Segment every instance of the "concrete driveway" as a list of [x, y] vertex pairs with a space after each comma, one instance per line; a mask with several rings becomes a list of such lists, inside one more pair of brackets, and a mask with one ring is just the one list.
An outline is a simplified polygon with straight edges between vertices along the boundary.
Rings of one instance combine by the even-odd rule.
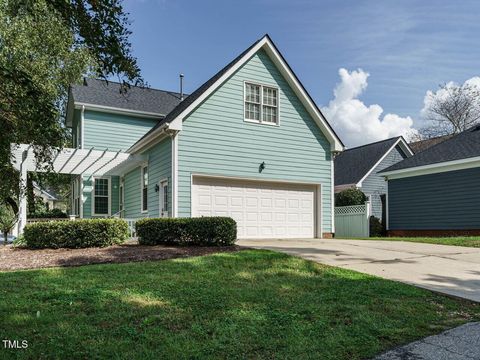
[[344, 240], [337, 239], [327, 240], [320, 239], [295, 240], [240, 240], [237, 244], [257, 248], [275, 250], [298, 256], [321, 263], [336, 266], [395, 280], [432, 290], [480, 302], [480, 248], [474, 248], [393, 241]]

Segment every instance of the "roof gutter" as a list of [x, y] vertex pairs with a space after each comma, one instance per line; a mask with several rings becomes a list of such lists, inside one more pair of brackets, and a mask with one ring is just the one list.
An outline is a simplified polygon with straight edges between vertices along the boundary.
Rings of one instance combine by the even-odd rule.
[[379, 172], [380, 175], [388, 179], [400, 178], [407, 177], [417, 176], [450, 171], [459, 170], [477, 167], [480, 167], [480, 156], [462, 159], [419, 166], [387, 171]]
[[93, 110], [103, 112], [115, 113], [119, 114], [137, 116], [157, 119], [165, 117], [165, 114], [161, 114], [152, 112], [141, 111], [137, 110], [126, 109], [115, 107], [106, 106], [93, 104], [80, 102], [74, 102], [74, 108], [79, 109], [84, 108], [88, 110]]

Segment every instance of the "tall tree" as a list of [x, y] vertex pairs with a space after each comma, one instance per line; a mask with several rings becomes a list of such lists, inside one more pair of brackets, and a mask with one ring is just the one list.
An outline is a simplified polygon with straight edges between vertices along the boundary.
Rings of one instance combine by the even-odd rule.
[[426, 138], [456, 134], [463, 131], [480, 122], [480, 89], [478, 86], [468, 83], [461, 85], [457, 85], [450, 83], [442, 86], [435, 92], [428, 93], [426, 113], [425, 117], [428, 123], [426, 127], [421, 130], [421, 134]]
[[90, 72], [102, 77], [107, 78], [115, 75], [125, 82], [125, 90], [130, 82], [137, 84], [142, 82], [136, 60], [131, 54], [130, 48], [127, 15], [124, 11], [119, 0], [0, 0], [0, 93], [0, 126], [2, 133], [0, 140], [0, 199], [11, 199], [18, 187], [18, 176], [11, 165], [11, 144], [26, 143], [33, 144], [37, 157], [43, 162], [50, 163], [54, 149], [64, 146], [67, 138], [67, 133], [61, 122], [69, 84], [80, 81], [83, 75]]

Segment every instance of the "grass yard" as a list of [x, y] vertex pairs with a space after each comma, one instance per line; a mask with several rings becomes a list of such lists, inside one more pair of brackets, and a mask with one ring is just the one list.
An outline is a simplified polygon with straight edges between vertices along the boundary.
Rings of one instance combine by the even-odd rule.
[[1, 358], [36, 359], [82, 359], [105, 358], [145, 359], [177, 358], [216, 359], [231, 358], [265, 358], [365, 359], [387, 349], [480, 317], [480, 305], [446, 297], [407, 285], [351, 271], [321, 265], [279, 253], [257, 250], [248, 250], [199, 257], [152, 262], [95, 265], [72, 268], [56, 268], [0, 273], [0, 321], [3, 339], [28, 340], [28, 348], [21, 350], [0, 350]]
[[480, 247], [480, 237], [476, 236], [470, 237], [382, 237], [360, 238], [352, 238], [352, 240], [370, 240], [393, 241], [398, 241], [413, 242], [434, 244], [447, 245], [457, 246], [472, 247]]

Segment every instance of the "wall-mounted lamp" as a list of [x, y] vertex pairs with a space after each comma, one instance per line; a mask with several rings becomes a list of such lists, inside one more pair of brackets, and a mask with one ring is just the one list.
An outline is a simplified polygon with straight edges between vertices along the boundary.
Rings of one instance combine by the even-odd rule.
[[261, 173], [266, 167], [266, 166], [265, 162], [262, 162], [259, 166], [259, 172]]
[[155, 192], [159, 192], [160, 188], [158, 184], [156, 184], [155, 187]]

